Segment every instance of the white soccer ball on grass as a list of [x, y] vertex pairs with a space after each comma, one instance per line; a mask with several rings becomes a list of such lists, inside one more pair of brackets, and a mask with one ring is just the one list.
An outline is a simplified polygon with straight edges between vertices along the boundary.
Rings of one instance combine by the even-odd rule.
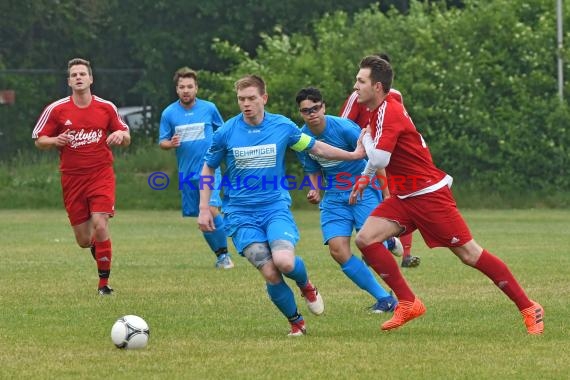
[[143, 318], [135, 315], [125, 315], [117, 320], [112, 327], [111, 334], [111, 338], [116, 347], [123, 349], [139, 349], [147, 346], [150, 332], [149, 331], [149, 326]]

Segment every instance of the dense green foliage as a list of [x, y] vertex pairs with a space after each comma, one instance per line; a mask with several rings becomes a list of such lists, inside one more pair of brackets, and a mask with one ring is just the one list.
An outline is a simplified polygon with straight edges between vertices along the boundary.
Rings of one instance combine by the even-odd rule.
[[[229, 61], [218, 56], [211, 47], [214, 39], [224, 40], [239, 45], [253, 55], [261, 39], [260, 32], [270, 32], [278, 24], [284, 31], [310, 33], [313, 21], [327, 12], [345, 10], [351, 14], [370, 5], [372, 0], [314, 0], [308, 7], [305, 1], [249, 0], [242, 1], [226, 0], [191, 1], [167, 0], [117, 0], [103, 1], [81, 0], [39, 0], [35, 1], [0, 1], [0, 13], [3, 17], [0, 28], [0, 89], [16, 89], [17, 106], [0, 108], [0, 160], [10, 156], [17, 150], [30, 147], [30, 130], [44, 106], [55, 99], [67, 95], [65, 76], [65, 65], [68, 60], [78, 56], [87, 58], [92, 62], [95, 76], [94, 92], [120, 106], [151, 104], [158, 110], [172, 100], [174, 93], [171, 80], [174, 70], [185, 65], [217, 72], [227, 69]], [[393, 5], [406, 10], [407, 0], [388, 0], [381, 2], [383, 11]]]
[[[396, 74], [395, 85], [403, 94], [406, 107], [428, 143], [438, 165], [461, 181], [479, 182], [498, 192], [511, 192], [521, 190], [552, 190], [570, 187], [570, 179], [568, 175], [570, 136], [570, 114], [566, 100], [562, 104], [557, 96], [555, 20], [555, 10], [550, 1], [534, 0], [498, 0], [493, 2], [468, 1], [464, 10], [448, 10], [439, 6], [429, 6], [415, 3], [407, 16], [392, 11], [387, 15], [372, 9], [358, 13], [354, 18], [340, 12], [323, 18], [315, 27], [315, 37], [298, 34], [289, 35], [280, 33], [265, 37], [255, 59], [251, 59], [234, 47], [223, 45], [217, 46], [228, 55], [231, 50], [239, 63], [231, 74], [216, 74], [221, 87], [213, 90], [221, 107], [229, 105], [225, 112], [235, 111], [229, 81], [247, 72], [255, 72], [265, 76], [269, 84], [270, 110], [283, 112], [300, 122], [293, 99], [297, 90], [303, 86], [316, 85], [324, 91], [330, 113], [336, 113], [350, 90], [360, 57], [378, 51], [386, 51], [391, 55]], [[570, 57], [564, 50], [566, 63]]]
[[[223, 2], [197, 2], [178, 11], [174, 1], [141, 1], [77, 2], [60, 1], [56, 7], [48, 0], [13, 4], [1, 3], [0, 7], [24, 15], [20, 21], [9, 17], [1, 26], [0, 68], [61, 68], [67, 59], [77, 55], [95, 57], [95, 92], [122, 105], [149, 103], [158, 111], [173, 99], [172, 72], [179, 66], [188, 64], [200, 69], [201, 96], [216, 102], [225, 118], [238, 112], [232, 85], [244, 73], [258, 73], [267, 80], [270, 97], [268, 108], [300, 122], [293, 95], [302, 87], [313, 85], [320, 87], [327, 100], [327, 111], [335, 115], [351, 90], [359, 59], [365, 55], [380, 51], [389, 52], [396, 72], [395, 87], [403, 93], [406, 106], [416, 125], [427, 141], [437, 164], [455, 178], [459, 190], [496, 200], [533, 193], [536, 198], [548, 194], [566, 194], [569, 187], [570, 111], [566, 100], [561, 102], [557, 95], [556, 7], [551, 0], [511, 0], [447, 2], [460, 8], [445, 5], [443, 1], [382, 2], [354, 13], [356, 6], [365, 6], [365, 2], [356, 2], [354, 8], [328, 13], [323, 12], [325, 2], [317, 1], [307, 10], [297, 2], [266, 9], [253, 0], [239, 9]], [[44, 105], [66, 91], [63, 69], [46, 74], [0, 74], [0, 88], [16, 88], [17, 105], [0, 107], [0, 160], [13, 156], [14, 152], [33, 150], [29, 132]], [[141, 156], [141, 149], [157, 149], [136, 135], [132, 151]], [[20, 164], [32, 163], [29, 153], [17, 155]], [[96, 71], [99, 66], [127, 69], [132, 71]], [[566, 79], [570, 55], [562, 49]], [[9, 186], [15, 180], [13, 170], [3, 182]], [[58, 36], [65, 40], [64, 48], [56, 49]], [[297, 172], [296, 160], [291, 156], [290, 171]], [[570, 6], [566, 3], [565, 21], [570, 20]], [[391, 3], [403, 11], [385, 11]], [[265, 11], [268, 17], [261, 17], [250, 9]], [[72, 19], [77, 30], [67, 28]], [[256, 22], [247, 24], [248, 17]]]

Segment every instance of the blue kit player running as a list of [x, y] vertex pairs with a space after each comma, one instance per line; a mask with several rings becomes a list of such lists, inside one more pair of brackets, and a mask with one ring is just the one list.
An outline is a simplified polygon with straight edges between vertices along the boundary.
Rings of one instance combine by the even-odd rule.
[[[197, 98], [198, 85], [196, 72], [184, 66], [175, 72], [174, 81], [179, 99], [167, 107], [163, 112], [161, 118], [159, 136], [159, 144], [162, 149], [176, 149], [182, 200], [182, 213], [184, 217], [197, 217], [199, 212], [199, 179], [204, 160], [204, 156], [211, 144], [213, 132], [223, 124], [223, 120], [217, 108], [213, 103]], [[216, 227], [216, 231], [203, 232], [204, 237], [210, 248], [217, 256], [215, 267], [226, 269], [234, 268], [228, 251], [224, 220], [218, 209], [221, 205], [219, 191], [213, 191], [209, 203]], [[216, 174], [219, 182], [220, 175], [218, 170]]]
[[[349, 199], [352, 188], [351, 186], [361, 174], [366, 166], [366, 160], [348, 161], [328, 160], [304, 151], [297, 154], [305, 172], [309, 175], [312, 187], [307, 196], [310, 203], [320, 202], [320, 190], [325, 190], [320, 206], [321, 214], [321, 226], [324, 244], [328, 245], [331, 256], [340, 266], [344, 274], [359, 287], [372, 295], [377, 302], [369, 309], [374, 313], [390, 312], [394, 310], [398, 301], [383, 288], [363, 261], [352, 254], [350, 244], [353, 229], [359, 231], [369, 215], [382, 200], [381, 187], [388, 196], [387, 186], [369, 186], [361, 199], [354, 205], [349, 205]], [[361, 131], [359, 126], [350, 120], [325, 114], [325, 103], [319, 90], [312, 87], [301, 89], [297, 94], [296, 101], [305, 124], [302, 128], [302, 132], [318, 140], [347, 151], [354, 151]], [[392, 238], [385, 243], [388, 249], [403, 251], [402, 243]], [[384, 171], [381, 175], [386, 176]]]
[[[304, 133], [288, 118], [264, 111], [268, 97], [264, 80], [257, 75], [248, 75], [238, 80], [235, 85], [238, 103], [241, 113], [227, 121], [214, 135], [212, 144], [206, 156], [202, 174], [204, 181], [212, 177], [215, 171], [224, 161], [226, 168], [221, 186], [224, 192], [223, 210], [226, 216], [227, 230], [240, 254], [245, 257], [259, 270], [265, 281], [269, 298], [290, 323], [290, 336], [300, 336], [306, 333], [305, 322], [298, 310], [293, 291], [286, 283], [283, 276], [295, 281], [313, 314], [318, 315], [324, 313], [324, 304], [321, 296], [309, 279], [304, 262], [301, 257], [295, 255], [295, 245], [300, 237], [290, 209], [291, 199], [287, 189], [285, 162], [287, 147], [297, 151], [309, 150], [313, 154], [326, 157], [330, 159], [349, 160], [361, 159], [365, 156], [360, 143], [354, 152], [348, 152], [317, 141]], [[212, 190], [207, 185], [200, 188], [200, 213], [198, 219], [199, 228], [203, 231], [216, 230], [208, 203]]]

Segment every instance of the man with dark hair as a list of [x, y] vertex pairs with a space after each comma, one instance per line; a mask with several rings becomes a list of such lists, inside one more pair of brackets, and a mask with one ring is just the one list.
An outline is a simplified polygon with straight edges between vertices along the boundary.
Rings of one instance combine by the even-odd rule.
[[[201, 185], [199, 179], [204, 157], [211, 144], [213, 133], [223, 124], [223, 120], [215, 104], [197, 97], [198, 89], [198, 80], [196, 72], [187, 67], [183, 67], [176, 71], [173, 79], [178, 99], [167, 107], [163, 112], [161, 117], [159, 135], [159, 146], [166, 150], [175, 149], [179, 173], [185, 180], [181, 183], [182, 211], [183, 217], [197, 217], [199, 212], [199, 189]], [[234, 265], [228, 252], [227, 240], [223, 215], [219, 211], [221, 201], [219, 191], [213, 191], [209, 203], [216, 227], [215, 231], [202, 233], [211, 250], [217, 257], [215, 267], [223, 269], [231, 269]], [[216, 173], [216, 183], [220, 183], [221, 179], [219, 169]]]
[[[451, 191], [452, 177], [435, 166], [426, 142], [416, 128], [402, 104], [390, 95], [393, 73], [389, 62], [376, 56], [368, 56], [361, 61], [354, 88], [358, 95], [358, 102], [365, 104], [372, 110], [371, 121], [362, 139], [368, 158], [368, 163], [363, 175], [373, 177], [378, 169], [385, 168], [387, 173], [396, 173], [404, 179], [392, 192], [392, 196], [377, 206], [357, 235], [356, 244], [370, 265], [394, 291], [399, 301], [393, 316], [380, 327], [384, 330], [395, 329], [424, 314], [426, 309], [421, 300], [415, 295], [402, 275], [393, 257], [382, 243], [387, 238], [418, 229], [429, 247], [447, 247], [465, 264], [479, 270], [495, 283], [516, 305], [522, 315], [528, 334], [543, 334], [544, 326], [544, 309], [536, 302], [530, 300], [505, 263], [499, 258], [480, 246], [473, 238], [466, 223], [458, 210]], [[361, 181], [355, 184], [350, 198], [354, 201], [361, 196], [369, 181]]]
[[[354, 121], [363, 129], [367, 128], [371, 115], [371, 111], [365, 104], [357, 102], [358, 96], [357, 91], [353, 91], [349, 97], [345, 101], [340, 112], [340, 116]], [[406, 233], [399, 237], [403, 246], [403, 253], [402, 255], [401, 266], [407, 268], [418, 267], [421, 261], [420, 257], [411, 254], [412, 241], [413, 239], [412, 233]], [[390, 95], [396, 100], [403, 104], [403, 96], [399, 91], [393, 88], [390, 88]], [[374, 54], [388, 62], [390, 62], [390, 57], [385, 53]]]
[[[331, 257], [339, 264], [343, 272], [351, 281], [375, 298], [375, 303], [369, 310], [374, 313], [392, 312], [398, 301], [383, 288], [363, 261], [352, 254], [350, 243], [353, 230], [359, 231], [369, 214], [383, 198], [382, 192], [387, 190], [387, 186], [368, 187], [365, 191], [363, 198], [353, 205], [348, 204], [352, 187], [346, 183], [354, 183], [366, 166], [366, 160], [348, 161], [328, 160], [303, 151], [297, 153], [305, 173], [309, 176], [312, 186], [307, 195], [308, 202], [316, 204], [320, 202], [321, 220], [321, 228], [324, 244], [328, 246]], [[354, 150], [361, 132], [360, 127], [350, 120], [326, 114], [326, 106], [320, 91], [313, 87], [300, 89], [296, 96], [296, 102], [305, 124], [300, 130], [307, 135], [341, 149], [349, 151]], [[393, 237], [386, 242], [387, 249], [403, 249], [397, 238]], [[326, 189], [321, 202], [320, 189]], [[382, 169], [378, 174], [385, 177], [385, 173]]]

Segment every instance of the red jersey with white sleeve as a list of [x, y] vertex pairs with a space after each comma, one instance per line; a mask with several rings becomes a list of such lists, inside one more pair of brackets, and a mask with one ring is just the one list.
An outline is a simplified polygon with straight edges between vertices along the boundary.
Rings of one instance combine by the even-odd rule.
[[389, 185], [391, 194], [397, 196], [401, 199], [428, 193], [435, 191], [445, 186], [451, 186], [452, 178], [444, 172], [437, 168], [433, 162], [430, 151], [421, 134], [417, 131], [413, 122], [402, 104], [398, 101], [396, 97], [389, 93], [386, 98], [372, 113], [370, 121], [371, 131], [371, 136], [377, 149], [391, 153], [390, 161], [385, 169], [388, 177], [392, 181]]
[[[363, 104], [357, 102], [358, 95], [355, 90], [345, 101], [343, 105], [339, 114], [340, 117], [347, 118], [353, 121], [359, 125], [362, 130], [367, 127], [370, 119], [371, 113], [367, 106]], [[398, 101], [403, 105], [403, 99], [402, 95], [399, 91], [395, 89], [391, 89], [390, 94]]]
[[85, 174], [96, 171], [106, 166], [111, 166], [113, 161], [112, 151], [106, 142], [107, 135], [118, 130], [128, 131], [128, 126], [122, 121], [114, 104], [96, 96], [92, 96], [92, 100], [88, 107], [83, 108], [77, 107], [70, 96], [49, 104], [43, 112], [34, 128], [32, 136], [35, 139], [42, 136], [54, 137], [67, 131], [72, 137], [70, 142], [60, 150], [60, 171], [64, 174]]

